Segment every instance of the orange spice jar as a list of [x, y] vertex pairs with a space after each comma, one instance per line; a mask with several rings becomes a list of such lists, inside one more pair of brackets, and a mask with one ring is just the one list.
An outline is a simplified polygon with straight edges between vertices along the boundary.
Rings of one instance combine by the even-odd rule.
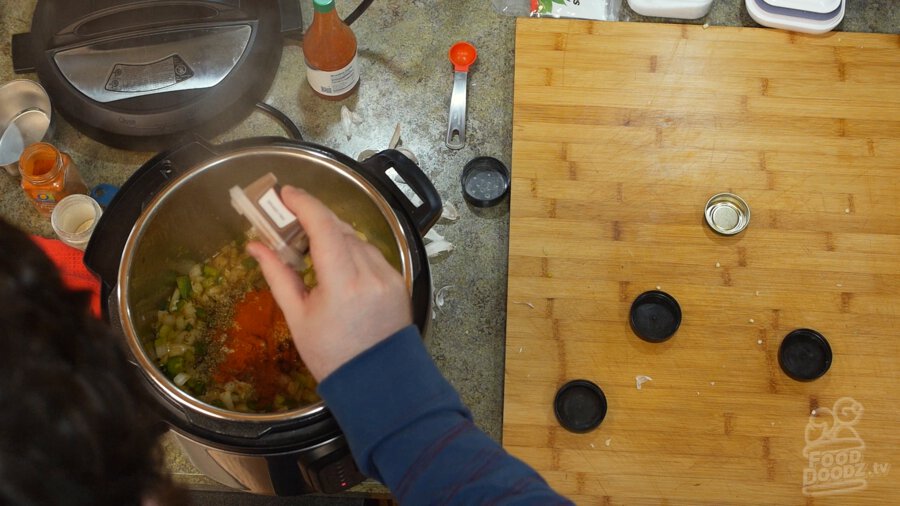
[[19, 161], [19, 169], [22, 177], [21, 186], [36, 208], [42, 215], [49, 216], [56, 204], [66, 196], [77, 193], [88, 194], [87, 187], [70, 156], [60, 151], [50, 144], [41, 142], [30, 145], [24, 149]]

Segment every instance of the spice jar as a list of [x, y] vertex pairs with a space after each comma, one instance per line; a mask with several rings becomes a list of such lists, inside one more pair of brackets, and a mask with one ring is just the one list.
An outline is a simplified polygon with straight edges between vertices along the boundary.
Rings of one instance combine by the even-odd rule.
[[60, 151], [50, 144], [41, 142], [33, 144], [25, 148], [19, 160], [19, 169], [22, 177], [21, 186], [36, 208], [42, 215], [49, 216], [57, 203], [68, 195], [75, 194], [88, 194], [87, 187], [70, 156]]

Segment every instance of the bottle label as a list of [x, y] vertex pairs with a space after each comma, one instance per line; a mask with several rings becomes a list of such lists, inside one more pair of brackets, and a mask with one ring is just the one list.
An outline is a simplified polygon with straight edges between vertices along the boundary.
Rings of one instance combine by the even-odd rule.
[[312, 68], [306, 61], [307, 77], [309, 83], [314, 90], [323, 95], [330, 96], [337, 96], [345, 93], [354, 87], [359, 80], [359, 71], [358, 67], [357, 57], [356, 54], [348, 65], [340, 69], [333, 71], [324, 71]]
[[283, 203], [277, 194], [274, 188], [271, 188], [259, 198], [258, 202], [259, 206], [263, 209], [272, 222], [279, 228], [284, 228], [297, 220], [295, 216]]

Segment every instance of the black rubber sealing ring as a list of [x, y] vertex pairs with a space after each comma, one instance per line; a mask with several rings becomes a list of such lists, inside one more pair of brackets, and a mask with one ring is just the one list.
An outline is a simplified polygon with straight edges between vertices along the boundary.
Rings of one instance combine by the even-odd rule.
[[832, 351], [830, 345], [823, 335], [812, 329], [803, 328], [794, 330], [786, 335], [779, 348], [778, 357], [780, 368], [791, 378], [798, 381], [810, 381], [821, 377], [829, 370], [832, 360]]
[[[484, 156], [472, 159], [464, 166], [461, 177], [461, 183], [464, 199], [474, 206], [482, 208], [494, 206], [504, 199], [509, 190], [510, 184], [510, 173], [507, 167], [498, 159], [491, 157]], [[473, 179], [479, 174], [489, 174], [489, 176], [482, 176], [482, 180]], [[478, 194], [477, 190], [487, 190], [489, 195]], [[485, 189], [485, 185], [491, 187]]]
[[593, 430], [602, 422], [607, 413], [607, 400], [601, 389], [594, 383], [587, 380], [580, 379], [570, 381], [561, 387], [555, 396], [554, 405], [554, 412], [558, 421], [563, 428], [575, 433], [583, 433]]
[[634, 333], [643, 340], [654, 343], [663, 342], [673, 336], [678, 329], [682, 319], [681, 309], [676, 299], [667, 293], [656, 290], [641, 293], [633, 302], [630, 310], [629, 319], [630, 325]]

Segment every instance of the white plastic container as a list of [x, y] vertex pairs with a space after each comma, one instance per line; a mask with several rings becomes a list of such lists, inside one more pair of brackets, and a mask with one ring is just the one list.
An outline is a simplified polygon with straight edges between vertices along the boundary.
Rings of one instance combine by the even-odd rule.
[[761, 25], [769, 27], [813, 34], [822, 34], [831, 31], [842, 21], [845, 12], [846, 0], [841, 0], [839, 8], [835, 14], [824, 14], [777, 7], [759, 4], [765, 0], [744, 0], [750, 17]]
[[66, 197], [57, 203], [51, 214], [51, 226], [58, 237], [66, 244], [80, 250], [85, 249], [96, 226], [102, 214], [102, 209], [96, 201], [89, 196], [81, 194], [74, 194]]
[[708, 13], [711, 7], [712, 0], [628, 0], [629, 7], [637, 13], [644, 16], [686, 19], [695, 19], [703, 17]]
[[766, 3], [773, 6], [791, 9], [806, 11], [816, 13], [829, 13], [839, 8], [841, 0], [765, 0]]

